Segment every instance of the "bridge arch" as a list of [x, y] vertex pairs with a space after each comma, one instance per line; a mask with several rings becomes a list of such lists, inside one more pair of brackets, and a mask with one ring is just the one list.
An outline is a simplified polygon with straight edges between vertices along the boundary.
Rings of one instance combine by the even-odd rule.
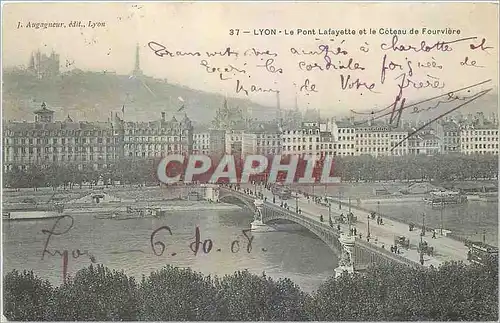
[[277, 212], [267, 207], [263, 211], [263, 222], [267, 224], [277, 220], [286, 220], [299, 225], [304, 228], [310, 232], [322, 241], [333, 251], [336, 256], [340, 258], [343, 251], [343, 247], [339, 239], [339, 236], [334, 233], [330, 228], [311, 222], [285, 211], [286, 210], [280, 210]]
[[[261, 210], [262, 214], [262, 220], [266, 225], [276, 220], [286, 220], [299, 225], [307, 230], [316, 236], [321, 240], [339, 257], [343, 250], [343, 247], [339, 240], [339, 237], [335, 234], [331, 228], [322, 225], [280, 208], [273, 206], [266, 202]], [[245, 194], [229, 190], [224, 188], [219, 188], [219, 201], [243, 206], [249, 209], [254, 215], [255, 218], [259, 212], [253, 202], [253, 198]]]
[[[321, 223], [310, 218], [304, 217], [272, 203], [264, 201], [261, 209], [262, 222], [270, 224], [274, 220], [286, 220], [300, 225], [323, 241], [341, 260], [342, 254], [345, 250], [353, 257], [355, 267], [361, 266], [362, 267], [375, 263], [380, 263], [391, 264], [396, 263], [419, 268], [421, 265], [408, 259], [393, 253], [388, 250], [380, 248], [360, 239], [357, 239], [354, 248], [350, 250], [345, 249], [340, 240], [341, 237], [337, 231], [324, 223]], [[258, 212], [253, 197], [240, 192], [221, 187], [219, 191], [219, 200], [224, 200], [228, 202], [245, 206], [254, 212], [254, 218]]]
[[248, 209], [250, 211], [254, 214], [258, 213], [257, 212], [255, 205], [244, 198], [242, 198], [235, 194], [228, 193], [223, 195], [219, 196], [219, 201], [237, 205], [241, 206]]

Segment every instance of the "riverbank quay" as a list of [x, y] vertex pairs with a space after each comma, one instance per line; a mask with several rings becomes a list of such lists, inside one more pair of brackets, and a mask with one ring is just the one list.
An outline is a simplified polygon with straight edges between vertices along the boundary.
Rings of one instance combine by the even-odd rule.
[[[233, 204], [221, 203], [214, 203], [206, 201], [150, 201], [146, 202], [119, 202], [103, 203], [99, 206], [82, 203], [68, 204], [66, 208], [58, 216], [105, 216], [107, 215], [111, 217], [119, 214], [124, 215], [129, 214], [129, 217], [133, 217], [133, 213], [130, 212], [132, 207], [134, 211], [147, 210], [156, 210], [163, 214], [177, 212], [195, 212], [199, 210], [238, 210], [242, 207]], [[35, 220], [45, 218], [49, 219], [53, 217], [44, 217], [43, 215], [30, 217], [31, 212], [30, 214], [23, 212], [24, 217], [20, 217], [14, 220], [27, 220], [31, 219]], [[15, 207], [22, 211], [22, 205], [15, 203], [3, 205], [4, 209], [11, 207]]]
[[55, 190], [49, 187], [40, 188], [36, 189], [30, 188], [15, 190], [3, 189], [3, 202], [19, 202], [25, 200], [40, 202], [55, 201], [60, 201], [65, 202], [80, 198], [89, 194], [104, 192], [118, 197], [136, 200], [167, 199], [169, 200], [182, 198], [183, 189], [187, 192], [193, 189], [197, 189], [198, 185], [176, 185], [169, 187], [156, 185], [154, 186], [132, 185], [121, 185], [113, 186], [94, 186], [92, 187], [84, 186], [80, 189], [77, 185], [71, 189], [64, 189], [60, 188]]

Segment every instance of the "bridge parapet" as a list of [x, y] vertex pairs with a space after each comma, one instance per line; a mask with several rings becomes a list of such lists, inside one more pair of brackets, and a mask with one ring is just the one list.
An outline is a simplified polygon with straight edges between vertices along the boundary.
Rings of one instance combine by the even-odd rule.
[[[261, 220], [264, 224], [274, 220], [287, 220], [298, 224], [310, 231], [317, 236], [329, 246], [339, 257], [344, 250], [344, 246], [340, 240], [340, 233], [336, 228], [332, 228], [329, 224], [320, 222], [311, 218], [297, 214], [294, 211], [285, 209], [271, 202], [263, 201], [261, 215]], [[413, 267], [421, 267], [420, 264], [383, 248], [374, 245], [359, 238], [353, 237], [354, 241], [354, 246], [349, 246], [348, 250], [349, 256], [353, 263], [354, 267], [365, 267], [373, 263], [382, 264], [401, 264]], [[245, 201], [249, 204], [254, 205], [255, 198], [243, 192], [224, 187], [221, 187], [220, 193], [221, 199], [225, 196], [233, 196]], [[257, 211], [255, 208], [255, 213], [257, 216]]]

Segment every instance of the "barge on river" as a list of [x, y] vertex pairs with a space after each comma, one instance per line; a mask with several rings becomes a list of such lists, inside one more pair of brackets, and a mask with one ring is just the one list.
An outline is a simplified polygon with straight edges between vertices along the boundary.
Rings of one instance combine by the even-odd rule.
[[467, 202], [467, 196], [455, 191], [437, 191], [433, 192], [430, 192], [429, 195], [424, 198], [425, 202], [433, 206], [437, 206], [451, 204], [462, 204]]
[[2, 220], [6, 221], [19, 220], [28, 220], [51, 219], [56, 218], [62, 216], [64, 209], [64, 205], [59, 203], [51, 204], [36, 204], [22, 205], [25, 203], [22, 203], [12, 207], [4, 208], [2, 214]]

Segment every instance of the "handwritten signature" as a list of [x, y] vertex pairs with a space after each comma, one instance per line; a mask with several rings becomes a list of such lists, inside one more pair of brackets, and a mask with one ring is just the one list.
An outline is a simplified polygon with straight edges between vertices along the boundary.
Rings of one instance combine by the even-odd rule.
[[[465, 99], [465, 102], [443, 113], [427, 122], [423, 125], [417, 129], [410, 133], [403, 139], [399, 142], [395, 144], [395, 146], [391, 148], [391, 152], [393, 150], [404, 143], [407, 139], [413, 136], [423, 129], [424, 129], [431, 124], [449, 114], [453, 112], [474, 101], [483, 96], [492, 90], [492, 88], [488, 88], [490, 89], [483, 90], [479, 92], [474, 95], [470, 96]], [[455, 99], [454, 99], [448, 102], [454, 101], [459, 99], [459, 97], [455, 95]]]

